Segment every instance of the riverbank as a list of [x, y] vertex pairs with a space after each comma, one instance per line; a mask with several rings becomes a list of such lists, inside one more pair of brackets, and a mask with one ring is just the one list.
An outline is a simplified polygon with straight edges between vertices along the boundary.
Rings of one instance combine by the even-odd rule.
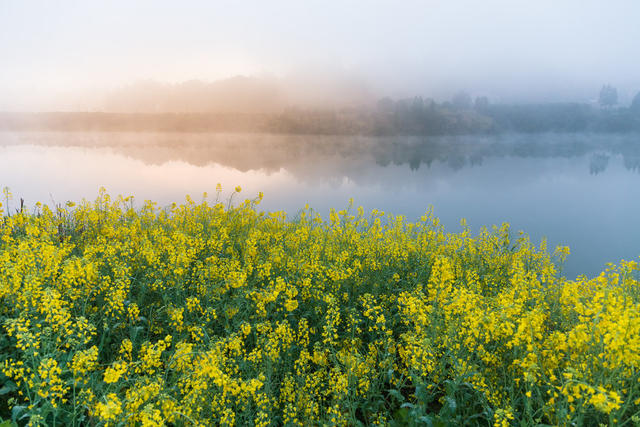
[[[102, 194], [94, 203], [56, 207], [36, 206], [3, 218], [0, 227], [0, 311], [3, 323], [1, 417], [68, 425], [82, 423], [171, 423], [182, 425], [377, 424], [440, 421], [448, 425], [496, 423], [599, 425], [631, 423], [640, 413], [640, 296], [636, 262], [622, 262], [592, 279], [565, 280], [558, 271], [569, 249], [535, 247], [524, 234], [512, 240], [508, 225], [474, 234], [466, 227], [459, 233], [447, 233], [430, 212], [415, 223], [374, 211], [370, 215], [352, 207], [323, 219], [308, 208], [292, 219], [284, 213], [259, 213], [256, 208], [262, 197], [233, 205], [217, 199], [159, 209], [152, 202], [135, 211], [128, 200]], [[232, 197], [237, 200], [243, 195], [238, 187]]]

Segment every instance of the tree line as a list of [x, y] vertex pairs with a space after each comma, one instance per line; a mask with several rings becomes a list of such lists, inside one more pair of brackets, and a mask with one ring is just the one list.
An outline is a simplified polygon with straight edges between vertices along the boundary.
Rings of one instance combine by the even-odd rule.
[[610, 85], [603, 85], [596, 105], [581, 103], [514, 104], [493, 104], [487, 97], [479, 96], [474, 99], [466, 92], [458, 92], [450, 100], [439, 103], [431, 99], [418, 96], [404, 99], [381, 98], [374, 106], [336, 109], [313, 109], [289, 108], [279, 113], [138, 113], [133, 114], [99, 113], [0, 113], [0, 130], [73, 131], [147, 131], [170, 132], [260, 132], [294, 134], [355, 135], [449, 135], [472, 134], [560, 132], [640, 132], [640, 93], [636, 95], [629, 107], [618, 107], [617, 90]]

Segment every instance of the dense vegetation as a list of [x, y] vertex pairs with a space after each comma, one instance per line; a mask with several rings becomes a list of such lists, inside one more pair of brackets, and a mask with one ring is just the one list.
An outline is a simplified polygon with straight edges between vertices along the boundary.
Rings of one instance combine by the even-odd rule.
[[34, 425], [370, 425], [561, 425], [638, 424], [640, 413], [640, 291], [635, 262], [622, 262], [594, 278], [563, 279], [558, 270], [569, 249], [547, 250], [544, 242], [537, 248], [523, 234], [513, 237], [507, 224], [473, 235], [464, 224], [462, 233], [447, 233], [429, 212], [416, 223], [375, 211], [366, 216], [361, 209], [333, 212], [326, 221], [307, 208], [291, 219], [284, 212], [266, 213], [256, 210], [261, 197], [238, 204], [190, 200], [161, 210], [152, 201], [135, 210], [129, 197], [112, 200], [104, 191], [95, 202], [52, 208], [38, 204], [29, 213], [25, 207], [8, 209], [0, 220], [0, 417]]
[[640, 100], [629, 108], [596, 108], [586, 104], [570, 103], [509, 105], [499, 104], [493, 105], [478, 99], [475, 104], [446, 102], [438, 104], [431, 100], [416, 97], [396, 101], [386, 98], [379, 101], [376, 107], [346, 108], [338, 110], [288, 109], [280, 113], [190, 113], [186, 114], [152, 113], [121, 114], [109, 113], [0, 113], [0, 130], [73, 131], [145, 131], [168, 132], [262, 132], [287, 134], [364, 135], [386, 136], [401, 135], [437, 135], [492, 134], [507, 132], [531, 133], [544, 132], [640, 132]]

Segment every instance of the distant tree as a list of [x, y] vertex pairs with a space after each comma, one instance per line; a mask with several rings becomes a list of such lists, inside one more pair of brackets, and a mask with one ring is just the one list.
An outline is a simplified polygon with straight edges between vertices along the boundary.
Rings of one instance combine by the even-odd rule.
[[481, 111], [486, 110], [489, 106], [489, 101], [487, 97], [485, 96], [480, 96], [482, 97], [477, 97], [475, 98], [474, 107], [476, 110]]
[[416, 96], [413, 100], [412, 102], [411, 109], [413, 113], [418, 115], [423, 113], [424, 107], [424, 101], [422, 97]]
[[412, 99], [400, 99], [395, 102], [395, 110], [396, 114], [398, 114], [402, 116], [404, 116], [408, 114], [410, 110], [410, 106], [412, 102]]
[[387, 97], [385, 97], [378, 100], [377, 105], [378, 110], [384, 112], [392, 112], [394, 109], [394, 102], [391, 98]]
[[612, 86], [608, 84], [603, 86], [600, 92], [599, 97], [599, 104], [603, 107], [611, 107], [617, 104], [618, 98], [617, 89]]
[[470, 109], [472, 104], [472, 100], [470, 95], [466, 91], [462, 91], [455, 94], [452, 98], [452, 104], [455, 108], [460, 109]]
[[631, 104], [630, 109], [636, 112], [639, 112], [640, 114], [640, 92], [638, 92], [633, 99], [633, 100]]
[[424, 100], [424, 104], [425, 108], [433, 109], [437, 106], [436, 105], [435, 101], [431, 98], [425, 98]]

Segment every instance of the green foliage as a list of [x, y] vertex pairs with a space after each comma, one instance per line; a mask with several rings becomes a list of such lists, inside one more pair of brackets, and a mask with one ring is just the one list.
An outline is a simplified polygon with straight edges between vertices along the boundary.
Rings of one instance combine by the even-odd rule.
[[523, 234], [514, 239], [507, 224], [473, 235], [465, 224], [461, 233], [446, 233], [430, 212], [414, 223], [376, 211], [332, 211], [327, 220], [306, 208], [293, 220], [281, 212], [267, 213], [256, 210], [262, 197], [233, 204], [205, 198], [198, 204], [188, 197], [185, 203], [159, 210], [152, 201], [135, 210], [129, 197], [113, 199], [103, 191], [95, 202], [52, 208], [41, 204], [0, 218], [0, 416], [20, 425], [434, 425], [570, 425], [631, 424], [640, 414], [640, 283], [636, 280], [637, 262], [622, 262], [595, 278], [570, 281], [560, 276], [557, 266], [570, 254], [567, 247], [548, 252], [544, 242], [537, 248]]

